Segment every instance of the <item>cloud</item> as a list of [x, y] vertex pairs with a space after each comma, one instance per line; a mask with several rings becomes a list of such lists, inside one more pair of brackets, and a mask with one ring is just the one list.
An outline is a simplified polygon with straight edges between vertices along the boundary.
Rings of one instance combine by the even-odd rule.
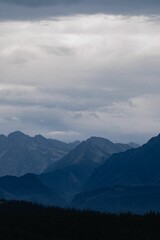
[[46, 0], [48, 1], [41, 0], [37, 1], [35, 0], [29, 1], [31, 0], [22, 0], [24, 1], [18, 0], [1, 0], [0, 2], [5, 3], [11, 4], [15, 5], [13, 4], [19, 5], [23, 5], [31, 7], [36, 7], [49, 5], [53, 5], [57, 3], [57, 2], [61, 2], [62, 1], [52, 0]]
[[25, 49], [25, 46], [24, 48], [10, 49], [9, 48], [3, 51], [1, 51], [1, 54], [0, 54], [3, 59], [6, 60], [8, 59], [9, 62], [14, 64], [18, 64], [22, 65], [32, 61], [36, 60], [37, 57], [38, 59], [38, 54], [35, 52], [29, 49]]
[[137, 7], [136, 8], [144, 6], [142, 7], [144, 8], [149, 6], [152, 7], [159, 6], [160, 4], [158, 0], [136, 0], [133, 2], [132, 2], [128, 0], [118, 0], [120, 1], [114, 0], [110, 1], [110, 0], [69, 0], [68, 1], [64, 0], [38, 0], [40, 1], [35, 0], [29, 1], [31, 0], [22, 0], [24, 1], [18, 0], [0, 0], [1, 3], [6, 3], [11, 4], [22, 5], [32, 7], [37, 7], [55, 5], [62, 5], [79, 4], [83, 3], [84, 5], [87, 4], [92, 4], [93, 8], [95, 6], [101, 5], [105, 6], [109, 8], [111, 7], [120, 8], [122, 9], [126, 7], [127, 8], [132, 8]]
[[71, 138], [73, 142], [75, 139], [75, 141], [80, 137], [81, 137], [80, 133], [73, 131], [53, 131], [48, 133], [47, 132], [47, 136], [50, 138], [58, 139], [64, 141], [69, 142], [70, 140]]
[[160, 8], [160, 4], [159, 0], [137, 0], [133, 1], [127, 0], [111, 0], [113, 1], [107, 0], [70, 0], [38, 0], [40, 1], [35, 0], [29, 1], [31, 0], [0, 0], [0, 19], [39, 19], [56, 16], [60, 16], [78, 14], [93, 14], [97, 13], [112, 14], [138, 15], [159, 14]]
[[40, 133], [46, 136], [55, 137], [61, 140], [71, 141], [77, 138], [82, 140], [92, 135], [99, 135], [109, 138], [114, 141], [131, 141], [143, 142], [153, 135], [158, 133], [160, 129], [159, 124], [160, 115], [159, 108], [160, 71], [159, 67], [160, 57], [160, 30], [159, 19], [154, 17], [140, 16], [131, 17], [100, 14], [84, 15], [69, 16], [33, 21], [12, 21], [0, 23], [0, 70], [1, 74], [0, 93], [0, 132], [5, 134], [18, 129], [32, 135]]
[[48, 54], [56, 55], [59, 56], [63, 56], [74, 55], [75, 53], [74, 49], [70, 47], [62, 46], [56, 46], [58, 47], [54, 46], [56, 47], [50, 46], [41, 46], [42, 49]]

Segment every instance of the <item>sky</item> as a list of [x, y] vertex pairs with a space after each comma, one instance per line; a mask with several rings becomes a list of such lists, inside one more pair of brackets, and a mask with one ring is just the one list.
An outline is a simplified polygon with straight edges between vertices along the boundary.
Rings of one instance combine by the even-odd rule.
[[143, 144], [151, 137], [160, 133], [160, 110], [159, 106], [160, 100], [160, 18], [160, 0], [154, 0], [91, 0], [0, 0], [0, 133], [7, 135], [11, 132], [18, 130], [30, 135], [42, 134], [46, 137], [68, 142], [86, 139], [92, 136], [99, 136], [107, 138], [115, 142], [122, 142], [126, 143], [132, 141]]

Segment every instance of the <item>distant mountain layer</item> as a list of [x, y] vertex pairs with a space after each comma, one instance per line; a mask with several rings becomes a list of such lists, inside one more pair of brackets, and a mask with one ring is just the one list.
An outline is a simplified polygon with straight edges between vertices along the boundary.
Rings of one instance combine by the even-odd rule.
[[132, 148], [129, 144], [115, 144], [108, 140], [104, 138], [96, 137], [92, 137], [87, 140], [81, 143], [64, 157], [58, 161], [52, 164], [52, 166], [47, 169], [48, 173], [41, 174], [39, 177], [44, 184], [51, 188], [56, 189], [64, 194], [66, 198], [70, 200], [74, 195], [76, 193], [80, 190], [82, 186], [91, 175], [94, 171], [97, 168], [107, 159], [114, 153], [125, 151]]
[[35, 137], [31, 137], [22, 133], [18, 131], [10, 134], [8, 136], [0, 135], [0, 176], [10, 175], [19, 176], [23, 175], [27, 173], [40, 173], [44, 171], [47, 167], [64, 156], [80, 143], [78, 142], [68, 144], [55, 140], [47, 139], [40, 135], [36, 135]]
[[92, 189], [107, 187], [107, 186], [122, 185], [132, 186], [137, 185], [141, 186], [142, 185], [160, 185], [160, 135], [153, 138], [146, 144], [138, 148], [129, 150], [125, 152], [112, 155], [100, 168], [96, 170], [85, 185], [85, 190]]
[[126, 150], [134, 148], [139, 146], [135, 144], [133, 148], [133, 144], [128, 144], [114, 143], [107, 139], [99, 137], [92, 137], [84, 141], [75, 148], [68, 154], [61, 159], [61, 160], [53, 164], [47, 169], [49, 173], [53, 170], [62, 168], [78, 164], [84, 162], [91, 162], [95, 164], [95, 165], [99, 165], [103, 163], [106, 159], [107, 158], [109, 158], [112, 154], [126, 151]]
[[143, 214], [152, 211], [156, 211], [160, 212], [160, 186], [128, 186], [130, 187], [124, 186], [113, 186], [111, 187], [94, 190], [87, 192], [79, 193], [81, 194], [76, 195], [71, 204], [73, 208], [94, 210], [103, 212], [120, 213], [132, 212], [133, 213]]
[[[0, 177], [0, 198], [13, 199], [19, 199], [46, 204], [49, 204], [61, 206], [65, 206], [70, 203], [74, 196], [81, 191], [83, 186], [93, 173], [98, 168], [106, 161], [107, 162], [113, 154], [125, 151], [132, 148], [131, 144], [112, 143], [112, 142], [106, 139], [97, 137], [92, 137], [81, 143], [77, 142], [70, 144], [68, 144], [54, 140], [44, 138], [40, 135], [33, 137], [28, 136], [20, 132], [15, 132], [10, 134], [6, 137], [3, 135], [0, 136], [0, 162], [1, 166], [0, 171], [1, 176], [4, 175], [17, 175], [15, 176], [6, 176]], [[22, 176], [21, 175], [27, 173], [37, 173], [35, 174], [29, 174]]]
[[125, 152], [112, 155], [104, 164], [97, 169], [95, 171], [84, 185], [83, 188], [83, 192], [77, 195], [72, 202], [72, 206], [80, 208], [90, 208], [95, 210], [115, 212], [119, 212], [130, 211], [138, 213], [143, 213], [152, 210], [156, 211], [160, 211], [160, 141], [160, 135], [157, 136], [148, 141], [148, 143], [136, 149], [132, 149]]
[[0, 198], [3, 199], [12, 199], [23, 200], [40, 203], [42, 204], [58, 206], [66, 206], [66, 202], [65, 201], [59, 194], [52, 190], [51, 190], [44, 185], [42, 183], [34, 174], [27, 174], [21, 177], [8, 176], [2, 177], [0, 179]]

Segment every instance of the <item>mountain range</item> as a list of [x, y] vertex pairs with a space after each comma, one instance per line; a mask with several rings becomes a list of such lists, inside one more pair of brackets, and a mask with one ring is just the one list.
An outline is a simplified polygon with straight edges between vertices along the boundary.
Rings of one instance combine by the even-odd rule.
[[20, 177], [10, 176], [1, 177], [0, 180], [0, 198], [9, 200], [13, 199], [22, 200], [40, 203], [41, 204], [59, 206], [66, 206], [67, 204], [63, 197], [58, 194], [54, 191], [48, 188], [44, 185], [42, 183], [34, 174], [27, 174], [25, 175]]
[[[64, 207], [68, 206], [83, 209], [89, 208], [93, 210], [112, 212], [124, 212], [131, 211], [137, 213], [144, 213], [151, 210], [160, 212], [160, 135], [154, 137], [142, 146], [132, 143], [126, 144], [114, 143], [107, 139], [98, 137], [92, 137], [84, 141], [67, 144], [56, 140], [47, 139], [40, 135], [33, 137], [28, 136], [20, 132], [13, 132], [6, 137], [0, 134], [0, 161], [1, 167], [0, 169], [1, 175], [5, 168], [8, 176], [0, 176], [0, 198], [24, 200], [41, 203], [41, 204], [59, 206]], [[34, 170], [34, 174], [29, 173]], [[21, 176], [24, 171], [25, 175]]]
[[[81, 143], [77, 141], [73, 143], [69, 144], [50, 139], [47, 139], [40, 135], [33, 137], [31, 137], [20, 132], [15, 132], [8, 135], [8, 137], [1, 135], [0, 140], [0, 150], [1, 154], [0, 161], [1, 167], [0, 171], [1, 175], [13, 175], [0, 178], [0, 197], [19, 199], [29, 199], [34, 201], [43, 202], [44, 204], [53, 202], [53, 204], [58, 203], [54, 199], [53, 194], [56, 199], [61, 198], [60, 204], [66, 206], [66, 201], [69, 203], [75, 195], [81, 191], [82, 187], [95, 170], [104, 163], [105, 160], [109, 158], [112, 154], [127, 150], [132, 148], [132, 145], [138, 146], [132, 143], [128, 144], [123, 144], [119, 143], [115, 144], [106, 139], [98, 137], [92, 137]], [[35, 195], [34, 191], [30, 192], [31, 185], [35, 186]], [[25, 193], [23, 193], [19, 190], [25, 188]], [[18, 190], [13, 192], [12, 190], [17, 188]], [[34, 174], [26, 174], [27, 173], [36, 173]], [[23, 173], [27, 175], [21, 176]], [[28, 184], [26, 184], [24, 180], [26, 180]], [[42, 188], [42, 191], [38, 190]]]
[[84, 189], [95, 189], [101, 187], [120, 185], [127, 186], [140, 185], [160, 185], [160, 135], [156, 136], [147, 142], [147, 143], [140, 147], [135, 149], [132, 149], [122, 153], [115, 154], [108, 159], [103, 165], [103, 166], [96, 170], [92, 176], [85, 185]]
[[47, 139], [40, 135], [36, 135], [35, 137], [31, 137], [19, 131], [11, 133], [6, 137], [5, 135], [0, 135], [0, 176], [11, 175], [16, 176], [20, 176], [29, 173], [33, 173], [38, 174], [43, 172], [47, 168], [54, 162], [58, 160], [64, 156], [80, 143], [79, 140], [73, 143], [67, 144], [63, 142], [51, 139]]
[[97, 169], [86, 182], [83, 187], [83, 192], [74, 197], [72, 204], [74, 207], [85, 208], [91, 208], [95, 210], [109, 211], [113, 212], [114, 211], [130, 211], [139, 212], [143, 213], [150, 210], [160, 211], [160, 141], [160, 135], [149, 140], [149, 142], [138, 148], [129, 150], [125, 152], [112, 155], [104, 164]]
[[113, 143], [107, 139], [98, 137], [92, 137], [81, 143], [64, 157], [58, 161], [54, 163], [47, 169], [48, 173], [47, 172], [40, 175], [39, 178], [42, 182], [50, 188], [58, 191], [62, 194], [70, 201], [75, 194], [80, 191], [83, 185], [95, 170], [96, 169], [103, 164], [105, 160], [109, 158], [112, 154], [125, 151], [132, 148], [129, 144], [117, 144]]

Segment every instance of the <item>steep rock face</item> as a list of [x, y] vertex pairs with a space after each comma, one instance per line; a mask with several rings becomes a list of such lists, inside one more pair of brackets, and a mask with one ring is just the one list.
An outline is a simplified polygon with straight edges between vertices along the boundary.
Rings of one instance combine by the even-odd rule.
[[80, 190], [82, 186], [85, 182], [91, 175], [97, 167], [98, 167], [103, 163], [105, 159], [110, 157], [114, 153], [126, 150], [132, 148], [126, 144], [115, 144], [108, 140], [103, 138], [96, 137], [92, 137], [85, 141], [80, 144], [68, 154], [60, 160], [52, 165], [48, 170], [48, 173], [41, 174], [39, 177], [48, 187], [60, 190], [65, 196], [69, 200]]
[[0, 176], [10, 175], [19, 176], [28, 173], [40, 173], [44, 171], [47, 167], [64, 156], [73, 149], [77, 145], [72, 144], [68, 144], [55, 140], [47, 139], [40, 135], [33, 137], [26, 135], [21, 132], [17, 131], [10, 134], [8, 136], [0, 135]]

